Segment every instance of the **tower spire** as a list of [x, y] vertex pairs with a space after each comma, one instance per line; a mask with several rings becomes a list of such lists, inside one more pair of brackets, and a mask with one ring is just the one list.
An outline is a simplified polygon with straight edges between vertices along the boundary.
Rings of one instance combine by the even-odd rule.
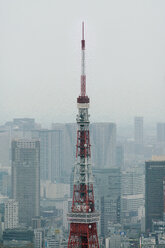
[[82, 40], [84, 40], [84, 22], [82, 22]]
[[83, 98], [86, 94], [86, 81], [85, 66], [85, 46], [84, 31], [84, 22], [82, 22], [82, 33], [81, 48], [81, 95]]
[[84, 32], [84, 22], [82, 22], [82, 42], [81, 40], [82, 46], [82, 50], [85, 50], [85, 45]]

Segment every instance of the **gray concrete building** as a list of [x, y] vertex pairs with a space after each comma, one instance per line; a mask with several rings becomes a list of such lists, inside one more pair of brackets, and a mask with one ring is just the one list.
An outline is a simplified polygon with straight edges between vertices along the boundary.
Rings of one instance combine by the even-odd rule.
[[157, 123], [157, 141], [158, 143], [163, 142], [165, 142], [165, 123]]
[[156, 159], [158, 160], [156, 160], [146, 161], [145, 166], [145, 228], [147, 232], [152, 231], [152, 222], [155, 221], [159, 220], [163, 220], [163, 210], [164, 206], [163, 195], [163, 180], [165, 176], [165, 161]]
[[135, 168], [137, 167], [129, 169], [122, 171], [121, 178], [121, 194], [124, 195], [134, 195], [143, 194], [144, 196], [145, 190], [145, 178], [144, 171], [139, 168]]
[[92, 122], [90, 132], [91, 130], [91, 147], [92, 161], [93, 165], [99, 168], [111, 168], [115, 167], [116, 163], [116, 124], [114, 123], [93, 123]]
[[123, 145], [117, 145], [116, 148], [116, 163], [115, 163], [117, 167], [122, 168], [124, 167], [124, 149]]
[[49, 180], [53, 182], [60, 179], [61, 176], [63, 168], [63, 161], [64, 157], [63, 146], [63, 131], [59, 129], [53, 130], [42, 129], [42, 130], [33, 131], [31, 135], [35, 138], [38, 138], [40, 141], [40, 176], [41, 180]]
[[68, 123], [64, 124], [60, 123], [53, 123], [52, 125], [52, 129], [59, 130], [61, 130], [63, 134], [62, 139], [63, 158], [63, 166], [62, 175], [66, 176], [70, 176], [71, 171], [73, 166], [75, 162], [76, 154], [76, 140], [77, 128], [76, 123]]
[[39, 160], [40, 162], [40, 141], [36, 140], [17, 139], [12, 141], [12, 198], [18, 202], [19, 213], [18, 211], [19, 222], [27, 225], [28, 226], [32, 226], [32, 218], [40, 215], [40, 165]]
[[120, 221], [120, 202], [121, 178], [120, 169], [118, 168], [111, 168], [109, 169], [93, 169], [94, 183], [95, 199], [95, 203], [96, 209], [100, 211], [101, 216], [100, 217], [100, 226], [99, 226], [101, 236], [105, 237], [108, 234], [109, 230], [109, 226], [113, 223], [119, 223]]
[[134, 118], [134, 138], [135, 144], [142, 145], [143, 143], [143, 117], [140, 117], [138, 116]]
[[10, 134], [9, 130], [0, 130], [0, 165], [4, 167], [5, 165], [5, 167], [10, 166]]

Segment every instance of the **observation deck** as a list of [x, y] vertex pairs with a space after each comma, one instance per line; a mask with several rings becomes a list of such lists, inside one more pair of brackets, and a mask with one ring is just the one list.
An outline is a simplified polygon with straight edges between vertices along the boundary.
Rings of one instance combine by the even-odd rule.
[[86, 213], [76, 212], [71, 212], [67, 214], [67, 219], [69, 223], [79, 223], [86, 224], [95, 223], [99, 221], [100, 216], [99, 212]]

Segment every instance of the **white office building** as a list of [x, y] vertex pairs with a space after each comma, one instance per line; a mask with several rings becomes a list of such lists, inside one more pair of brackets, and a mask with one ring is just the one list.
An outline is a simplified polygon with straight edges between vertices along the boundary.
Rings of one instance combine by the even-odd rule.
[[5, 229], [10, 229], [17, 228], [18, 226], [18, 202], [13, 199], [9, 199], [5, 204], [5, 210], [4, 223]]
[[35, 245], [35, 248], [42, 248], [43, 233], [43, 230], [40, 228], [36, 229], [34, 231], [35, 243], [34, 241]]

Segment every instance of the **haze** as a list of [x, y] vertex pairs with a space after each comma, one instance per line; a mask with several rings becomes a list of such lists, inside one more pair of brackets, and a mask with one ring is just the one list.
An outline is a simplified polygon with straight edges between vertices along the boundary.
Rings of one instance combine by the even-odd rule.
[[76, 104], [76, 99], [80, 91], [80, 65], [81, 55], [80, 51], [81, 29], [81, 22], [85, 21], [86, 56], [87, 78], [87, 93], [91, 100], [91, 121], [111, 121], [125, 123], [132, 121], [135, 115], [143, 116], [147, 122], [165, 121], [165, 103], [164, 99], [165, 83], [165, 0], [159, 0], [92, 0], [88, 1], [70, 0], [0, 0], [0, 80], [1, 84], [0, 97], [0, 123], [11, 120], [16, 117], [34, 117], [39, 122], [47, 123], [56, 122], [74, 122], [77, 111]]

